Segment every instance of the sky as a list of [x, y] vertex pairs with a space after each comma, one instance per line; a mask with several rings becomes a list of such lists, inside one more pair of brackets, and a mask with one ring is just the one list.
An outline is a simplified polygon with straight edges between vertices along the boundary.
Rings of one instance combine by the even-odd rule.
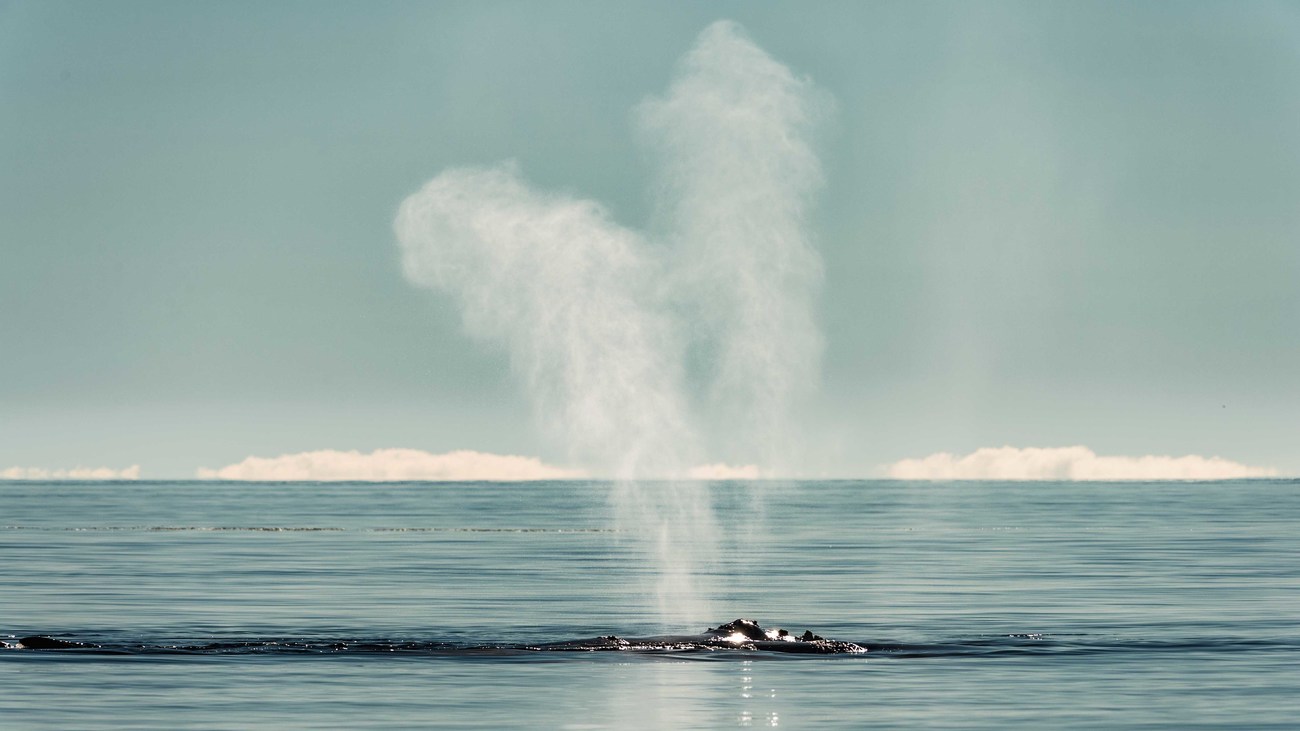
[[[939, 453], [971, 455], [982, 449], [1081, 448], [1096, 458], [1197, 455], [1300, 475], [1300, 6], [1293, 3], [565, 2], [42, 2], [0, 2], [0, 469], [129, 469], [146, 478], [187, 478], [259, 457], [333, 450], [330, 455], [385, 450], [512, 455], [575, 468], [564, 441], [540, 426], [537, 403], [508, 346], [470, 333], [457, 298], [410, 280], [393, 226], [401, 203], [443, 171], [511, 164], [534, 189], [598, 203], [622, 230], [653, 230], [663, 213], [661, 180], [637, 110], [669, 89], [702, 31], [721, 18], [824, 96], [826, 112], [812, 139], [822, 176], [802, 224], [823, 265], [812, 302], [823, 349], [811, 385], [784, 417], [800, 448], [791, 474], [867, 478]], [[710, 426], [708, 443], [726, 445], [728, 434]]]

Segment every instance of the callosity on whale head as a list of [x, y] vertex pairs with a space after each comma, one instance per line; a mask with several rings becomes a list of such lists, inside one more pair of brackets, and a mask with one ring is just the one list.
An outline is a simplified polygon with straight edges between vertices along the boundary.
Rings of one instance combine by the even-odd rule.
[[741, 618], [714, 628], [707, 629], [705, 635], [718, 642], [769, 650], [796, 652], [835, 653], [856, 653], [867, 652], [865, 648], [850, 642], [827, 640], [807, 630], [801, 635], [797, 636], [778, 628], [764, 630], [755, 620]]
[[851, 642], [827, 640], [808, 631], [798, 636], [781, 629], [764, 629], [753, 619], [738, 619], [694, 635], [666, 635], [624, 638], [612, 635], [586, 639], [526, 646], [529, 650], [566, 651], [667, 651], [671, 652], [721, 650], [731, 650], [813, 654], [858, 654], [867, 652], [866, 648]]
[[714, 628], [706, 629], [706, 634], [722, 639], [728, 639], [733, 638], [737, 641], [751, 640], [758, 641], [773, 639], [755, 620], [741, 618]]

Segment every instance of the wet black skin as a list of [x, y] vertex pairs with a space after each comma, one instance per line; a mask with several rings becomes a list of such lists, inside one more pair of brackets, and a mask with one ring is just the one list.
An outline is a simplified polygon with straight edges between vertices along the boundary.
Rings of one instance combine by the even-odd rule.
[[798, 637], [780, 629], [774, 630], [775, 639], [753, 619], [738, 619], [696, 635], [670, 635], [639, 638], [622, 638], [612, 635], [584, 640], [538, 645], [529, 649], [557, 651], [644, 650], [716, 650], [727, 649], [810, 654], [842, 654], [867, 652], [865, 648], [850, 642], [827, 640], [808, 631]]
[[84, 648], [89, 646], [82, 643], [72, 642], [44, 636], [31, 636], [22, 638], [18, 641], [22, 647], [28, 649], [63, 649]]
[[[379, 647], [391, 652], [395, 646], [404, 651], [454, 652], [605, 651], [690, 651], [729, 650], [816, 654], [853, 654], [866, 652], [865, 648], [850, 642], [827, 640], [808, 631], [797, 637], [783, 630], [765, 631], [755, 620], [738, 619], [696, 635], [670, 635], [636, 638], [622, 638], [613, 635], [586, 639], [540, 644], [507, 644], [453, 647], [443, 643], [408, 643], [396, 645], [387, 642], [371, 643], [362, 641], [332, 644], [323, 649], [330, 651]], [[42, 635], [21, 637], [19, 647], [31, 650], [63, 650], [100, 653], [179, 652], [206, 652], [261, 651], [268, 647], [286, 648], [290, 651], [321, 651], [323, 647], [310, 641], [272, 640], [261, 639], [190, 646], [101, 645], [64, 640]]]

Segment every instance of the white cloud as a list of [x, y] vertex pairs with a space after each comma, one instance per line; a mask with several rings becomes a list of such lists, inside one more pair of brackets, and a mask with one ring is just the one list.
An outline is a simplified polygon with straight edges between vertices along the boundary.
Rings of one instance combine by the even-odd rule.
[[1160, 456], [1099, 456], [1085, 446], [1053, 448], [1018, 448], [1005, 446], [1000, 448], [983, 448], [967, 455], [937, 453], [921, 459], [905, 459], [887, 466], [888, 476], [899, 479], [934, 480], [1209, 480], [1277, 476], [1277, 471], [1271, 468], [1249, 466], [1216, 457], [1189, 455], [1180, 457]]
[[754, 465], [733, 466], [722, 463], [715, 463], [696, 466], [688, 470], [687, 477], [696, 480], [751, 480], [760, 479], [762, 475], [758, 467]]
[[139, 480], [141, 468], [137, 464], [120, 470], [106, 467], [91, 468], [53, 469], [30, 467], [12, 467], [0, 470], [0, 479], [10, 480]]
[[582, 472], [548, 465], [535, 458], [492, 454], [464, 450], [435, 454], [413, 449], [379, 449], [367, 454], [356, 451], [323, 450], [283, 455], [271, 458], [249, 457], [241, 462], [217, 469], [200, 468], [196, 475], [201, 479], [260, 481], [396, 481], [419, 480], [454, 481], [517, 481], [578, 478], [585, 476]]

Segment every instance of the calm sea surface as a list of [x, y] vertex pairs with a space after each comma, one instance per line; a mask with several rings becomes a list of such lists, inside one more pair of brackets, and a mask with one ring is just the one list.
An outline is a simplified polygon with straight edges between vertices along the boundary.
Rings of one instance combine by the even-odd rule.
[[[614, 531], [606, 483], [453, 484], [0, 483], [0, 673], [0, 728], [709, 728], [751, 726], [806, 728], [1300, 728], [1300, 481], [1275, 480], [1207, 483], [974, 483], [818, 482], [713, 485], [719, 551], [705, 580], [713, 613], [696, 627], [664, 627], [647, 592], [658, 569], [641, 550], [651, 537], [635, 530]], [[736, 651], [656, 652], [530, 652], [508, 647], [611, 634], [691, 633], [739, 617], [865, 645], [867, 655], [802, 656]], [[102, 651], [17, 649], [17, 638], [34, 633], [97, 645]]]

